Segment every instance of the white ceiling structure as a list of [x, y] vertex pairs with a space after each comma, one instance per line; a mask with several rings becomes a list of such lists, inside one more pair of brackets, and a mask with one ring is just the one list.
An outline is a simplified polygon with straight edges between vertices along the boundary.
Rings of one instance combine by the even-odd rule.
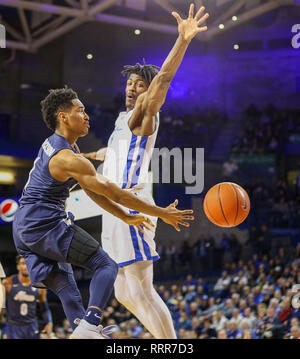
[[[170, 15], [171, 11], [176, 11], [184, 16], [187, 11], [187, 6], [191, 1], [183, 0], [58, 0], [0, 0], [0, 24], [4, 24], [8, 37], [6, 44], [7, 48], [32, 52], [38, 51], [39, 48], [67, 33], [84, 23], [92, 21], [96, 21], [165, 33], [177, 33], [177, 27]], [[206, 6], [208, 11], [217, 15], [212, 17], [208, 20], [209, 30], [199, 36], [199, 40], [207, 41], [220, 32], [218, 25], [223, 22], [225, 31], [255, 18], [282, 6], [297, 6], [295, 0], [194, 0], [196, 7]], [[232, 15], [238, 15], [238, 21], [232, 21]], [[8, 16], [9, 11], [13, 12]]]

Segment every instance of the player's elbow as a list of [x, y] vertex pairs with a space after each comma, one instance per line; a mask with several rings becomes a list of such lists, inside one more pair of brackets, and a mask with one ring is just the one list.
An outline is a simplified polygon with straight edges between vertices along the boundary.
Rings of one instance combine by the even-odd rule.
[[171, 82], [173, 77], [172, 76], [168, 71], [161, 71], [157, 74], [157, 78], [156, 79], [159, 85], [162, 86], [168, 86]]

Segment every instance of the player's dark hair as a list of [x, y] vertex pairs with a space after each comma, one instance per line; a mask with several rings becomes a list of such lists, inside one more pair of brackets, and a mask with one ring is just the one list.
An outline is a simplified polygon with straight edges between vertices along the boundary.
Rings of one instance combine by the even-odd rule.
[[128, 79], [129, 78], [131, 74], [136, 74], [142, 76], [148, 84], [149, 86], [152, 81], [159, 71], [160, 68], [154, 65], [147, 65], [144, 60], [144, 65], [137, 63], [133, 66], [129, 65], [124, 66], [124, 70], [120, 73], [125, 76], [126, 74]]
[[41, 108], [44, 122], [46, 123], [47, 127], [54, 131], [57, 127], [58, 122], [57, 120], [57, 116], [60, 111], [67, 111], [73, 106], [72, 101], [74, 99], [78, 99], [77, 93], [70, 88], [66, 86], [65, 88], [57, 89], [53, 89], [49, 90], [49, 93], [45, 99], [41, 101]]

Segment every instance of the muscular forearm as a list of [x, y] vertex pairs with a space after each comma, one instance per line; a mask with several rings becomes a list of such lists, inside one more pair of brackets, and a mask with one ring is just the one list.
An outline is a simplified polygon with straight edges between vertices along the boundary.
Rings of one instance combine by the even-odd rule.
[[44, 324], [52, 323], [53, 322], [51, 310], [50, 309], [47, 301], [43, 302], [40, 302], [39, 305], [40, 308], [43, 321]]
[[177, 71], [182, 61], [190, 42], [183, 39], [181, 35], [179, 35], [175, 43], [175, 44], [167, 57], [162, 66], [159, 74], [161, 75], [162, 80], [167, 82], [171, 82]]
[[101, 207], [106, 211], [119, 218], [122, 220], [126, 217], [127, 213], [120, 207], [115, 203], [109, 199], [104, 196], [95, 193], [88, 190], [84, 190], [90, 198]]
[[126, 190], [121, 189], [114, 183], [109, 181], [104, 177], [100, 175], [100, 180], [95, 176], [88, 178], [82, 186], [85, 190], [87, 189], [95, 193], [105, 197], [112, 201], [122, 205], [133, 210], [156, 217], [162, 217], [165, 213], [165, 209], [154, 205], [149, 202], [138, 197], [132, 193]]

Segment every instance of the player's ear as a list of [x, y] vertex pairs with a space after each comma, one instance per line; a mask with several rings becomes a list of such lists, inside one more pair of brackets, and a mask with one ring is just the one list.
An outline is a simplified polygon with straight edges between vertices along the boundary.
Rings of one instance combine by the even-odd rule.
[[67, 113], [62, 111], [60, 111], [57, 116], [59, 122], [62, 123], [66, 123], [68, 119]]

